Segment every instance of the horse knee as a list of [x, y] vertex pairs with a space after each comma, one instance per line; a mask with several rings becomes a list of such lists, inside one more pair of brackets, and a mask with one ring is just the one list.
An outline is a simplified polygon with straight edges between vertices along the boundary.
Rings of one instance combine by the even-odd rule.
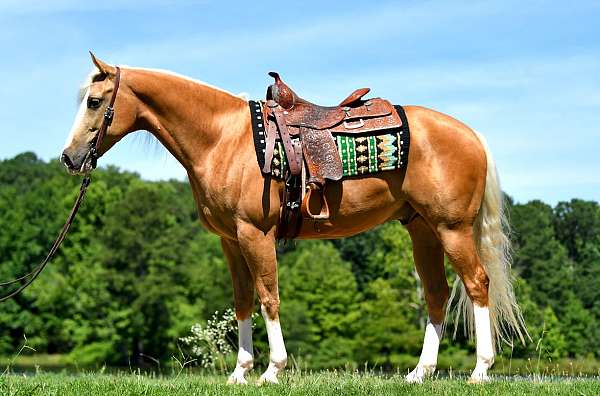
[[261, 301], [261, 311], [263, 315], [264, 316], [268, 316], [269, 319], [274, 320], [278, 319], [279, 313], [279, 308], [280, 304], [279, 300], [269, 298], [264, 300], [265, 301]]

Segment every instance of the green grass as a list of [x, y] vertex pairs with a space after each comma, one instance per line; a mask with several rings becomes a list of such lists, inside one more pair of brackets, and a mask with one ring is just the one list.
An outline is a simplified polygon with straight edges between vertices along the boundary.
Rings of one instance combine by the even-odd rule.
[[[303, 375], [295, 374], [282, 375], [281, 384], [259, 387], [255, 385], [241, 386], [230, 386], [225, 384], [226, 376], [187, 374], [176, 376], [159, 377], [133, 374], [118, 374], [114, 375], [90, 373], [76, 375], [60, 374], [40, 374], [28, 376], [11, 374], [0, 376], [0, 394], [5, 395], [116, 395], [120, 396], [135, 395], [175, 395], [290, 395], [396, 395], [400, 394], [425, 395], [594, 395], [600, 394], [600, 378], [562, 378], [548, 377], [537, 381], [530, 378], [508, 379], [498, 379], [484, 385], [468, 385], [464, 377], [451, 379], [434, 379], [420, 385], [405, 384], [401, 376], [380, 376], [372, 374], [365, 374], [330, 372], [320, 372]], [[257, 373], [248, 378], [256, 382]]]
[[[496, 357], [496, 361], [491, 371], [492, 375], [551, 376], [567, 376], [571, 377], [584, 376], [593, 376], [600, 377], [600, 361], [592, 357], [572, 359], [564, 358], [554, 360], [550, 359], [528, 359], [508, 358], [500, 355]], [[27, 354], [23, 353], [16, 356], [0, 356], [0, 374], [6, 366], [17, 372], [59, 372], [78, 373], [82, 370], [87, 371], [97, 371], [103, 364], [85, 365], [70, 359], [68, 355], [52, 354]], [[438, 371], [449, 372], [469, 372], [474, 368], [475, 360], [475, 355], [461, 350], [454, 353], [441, 353], [438, 362]], [[406, 372], [414, 367], [419, 356], [399, 355], [400, 357], [391, 371], [396, 372]], [[178, 369], [180, 363], [173, 360], [162, 362], [159, 371], [156, 366], [151, 366], [152, 370], [164, 374], [171, 374]], [[293, 358], [288, 365], [288, 369], [315, 370], [304, 362]], [[237, 356], [234, 352], [227, 357], [228, 370], [233, 370]], [[264, 369], [268, 361], [255, 361], [256, 370]], [[379, 371], [379, 366], [368, 366], [369, 371]], [[351, 365], [342, 369], [347, 371], [359, 367], [355, 365]], [[110, 372], [120, 371], [118, 367], [110, 367], [106, 369]], [[365, 367], [361, 364], [360, 368], [364, 371]], [[196, 372], [201, 372], [199, 368]]]

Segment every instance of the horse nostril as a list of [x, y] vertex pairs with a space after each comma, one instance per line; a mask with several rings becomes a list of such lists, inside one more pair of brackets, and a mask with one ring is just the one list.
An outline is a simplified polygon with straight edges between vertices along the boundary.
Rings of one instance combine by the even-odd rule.
[[61, 157], [61, 160], [66, 167], [73, 170], [74, 166], [71, 160], [67, 154], [63, 153]]

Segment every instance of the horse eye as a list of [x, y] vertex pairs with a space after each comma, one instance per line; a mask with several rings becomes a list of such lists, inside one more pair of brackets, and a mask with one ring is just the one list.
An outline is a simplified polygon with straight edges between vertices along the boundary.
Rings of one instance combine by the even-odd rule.
[[89, 99], [88, 97], [87, 107], [91, 109], [95, 109], [101, 106], [102, 100], [103, 99], [90, 97]]

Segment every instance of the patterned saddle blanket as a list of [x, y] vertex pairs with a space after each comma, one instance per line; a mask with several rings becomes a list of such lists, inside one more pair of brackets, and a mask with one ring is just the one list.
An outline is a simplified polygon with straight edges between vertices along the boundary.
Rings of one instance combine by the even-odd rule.
[[[407, 166], [410, 143], [410, 132], [406, 115], [402, 106], [396, 105], [394, 108], [402, 121], [402, 127], [361, 134], [346, 134], [333, 132], [334, 139], [342, 162], [343, 178], [370, 174], [403, 168]], [[262, 114], [263, 102], [250, 101], [250, 108], [252, 121], [255, 147], [258, 165], [263, 169], [265, 160], [266, 138], [265, 125]], [[280, 139], [276, 140], [270, 175], [278, 179], [283, 179], [289, 169], [284, 147]]]

